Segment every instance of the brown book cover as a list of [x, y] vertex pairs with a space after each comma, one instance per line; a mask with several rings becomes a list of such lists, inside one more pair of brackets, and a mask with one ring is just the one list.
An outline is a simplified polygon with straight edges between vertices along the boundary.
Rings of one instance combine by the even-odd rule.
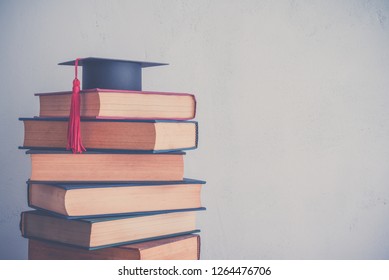
[[171, 210], [196, 208], [201, 207], [201, 191], [202, 185], [206, 182], [198, 180], [185, 178], [181, 181], [142, 182], [132, 183], [134, 182], [121, 183], [95, 183], [90, 184], [86, 182], [80, 183], [62, 183], [35, 181], [28, 181], [28, 203], [30, 207], [37, 209], [43, 209], [62, 216], [67, 217], [76, 218], [122, 214], [138, 214], [146, 212], [165, 211]]
[[[197, 148], [198, 128], [197, 121], [172, 121], [113, 119], [82, 119], [80, 125], [83, 145], [86, 149], [105, 150], [162, 151], [172, 151], [193, 149]], [[18, 118], [24, 123], [24, 136], [23, 147], [31, 149], [59, 149], [64, 150], [67, 145], [68, 118], [36, 118]]]
[[[194, 118], [196, 113], [196, 100], [194, 94], [141, 91], [96, 89], [82, 90], [80, 93], [80, 109], [81, 117], [96, 118], [116, 117], [117, 118], [168, 119], [185, 120]], [[35, 94], [40, 99], [40, 111], [39, 115], [42, 117], [68, 117], [72, 92], [54, 92], [52, 93], [39, 93]]]
[[92, 250], [147, 241], [199, 232], [196, 228], [196, 211], [206, 210], [203, 208], [198, 208], [185, 211], [178, 210], [167, 212], [155, 213], [151, 214], [103, 217], [76, 219], [67, 219], [60, 217], [38, 210], [22, 212], [21, 217], [20, 229], [23, 237], [41, 239], [52, 241]]
[[187, 235], [161, 239], [133, 244], [100, 249], [91, 251], [86, 249], [79, 248], [43, 240], [29, 239], [28, 256], [28, 260], [196, 260], [200, 259], [200, 236], [195, 234]]
[[79, 181], [100, 182], [114, 181], [118, 182], [129, 181], [176, 181], [183, 180], [184, 170], [183, 152], [152, 154], [154, 153], [138, 153], [118, 151], [100, 152], [88, 151], [81, 154], [74, 154], [69, 151], [35, 150], [29, 150], [25, 153], [30, 154], [32, 166], [30, 179], [40, 181], [75, 182]]

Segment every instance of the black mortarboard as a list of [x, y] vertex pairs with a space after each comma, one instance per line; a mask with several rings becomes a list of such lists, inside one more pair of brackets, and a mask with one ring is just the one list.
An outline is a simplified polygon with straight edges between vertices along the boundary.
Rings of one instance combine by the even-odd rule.
[[[89, 57], [85, 58], [79, 59], [78, 65], [83, 66], [82, 77], [82, 89], [91, 89], [95, 88], [125, 90], [135, 90], [139, 91], [142, 90], [142, 68], [149, 67], [167, 65], [166, 63], [147, 62], [127, 60], [113, 59]], [[66, 62], [59, 63], [59, 65], [75, 65], [75, 60]]]

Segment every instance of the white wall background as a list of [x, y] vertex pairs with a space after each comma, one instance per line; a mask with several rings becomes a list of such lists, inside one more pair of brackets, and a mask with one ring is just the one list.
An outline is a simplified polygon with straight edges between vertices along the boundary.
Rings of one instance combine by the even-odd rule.
[[198, 100], [198, 120], [200, 124], [200, 149], [186, 153], [186, 177], [208, 180], [202, 196], [208, 211], [199, 215], [199, 226], [202, 230], [202, 259], [389, 259], [389, 1], [248, 1], [162, 1], [1, 1], [0, 6], [0, 78], [1, 82], [0, 183], [0, 259], [24, 259], [27, 255], [27, 241], [21, 237], [18, 227], [20, 212], [27, 209], [25, 181], [29, 178], [30, 164], [28, 156], [16, 148], [23, 143], [23, 125], [16, 119], [38, 114], [38, 101], [33, 92], [69, 90], [71, 86], [73, 68], [57, 66], [58, 62], [89, 56], [169, 62], [170, 66], [144, 70], [144, 89], [195, 93]]

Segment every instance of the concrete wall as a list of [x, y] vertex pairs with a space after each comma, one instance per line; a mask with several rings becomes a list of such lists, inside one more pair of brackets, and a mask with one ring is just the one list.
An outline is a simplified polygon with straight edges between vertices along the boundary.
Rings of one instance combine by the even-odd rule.
[[39, 104], [33, 93], [38, 92], [67, 90], [71, 88], [73, 68], [57, 66], [58, 62], [89, 56], [167, 62], [170, 66], [144, 70], [144, 90], [188, 92], [196, 94], [198, 101], [198, 119], [200, 126], [200, 141], [198, 150], [188, 152], [186, 158], [186, 177], [207, 180], [202, 200], [208, 210], [200, 215], [198, 224], [202, 231], [202, 259], [389, 259], [389, 78], [389, 6], [388, 1], [160, 1], [134, 1], [0, 1], [0, 75], [1, 79], [0, 188], [0, 259], [24, 259], [27, 255], [27, 241], [20, 236], [18, 226], [20, 212], [27, 209], [25, 183], [30, 173], [30, 159], [18, 147], [23, 141], [23, 125], [16, 118], [37, 115]]

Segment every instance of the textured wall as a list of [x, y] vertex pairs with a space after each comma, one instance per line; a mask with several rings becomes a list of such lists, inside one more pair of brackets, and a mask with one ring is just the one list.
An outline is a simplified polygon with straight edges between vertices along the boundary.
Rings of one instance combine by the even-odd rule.
[[197, 119], [200, 123], [200, 141], [198, 150], [188, 152], [186, 158], [186, 177], [208, 180], [202, 196], [208, 211], [199, 215], [199, 226], [202, 230], [202, 258], [209, 259], [374, 259], [389, 258], [389, 110], [389, 1], [138, 1], [0, 1], [0, 26], [2, 38], [0, 45], [1, 108], [0, 201], [0, 259], [24, 259], [27, 253], [26, 240], [20, 237], [18, 226], [20, 212], [26, 209], [26, 182], [30, 171], [29, 157], [16, 148], [23, 143], [23, 126], [16, 118], [37, 115], [39, 103], [32, 93], [70, 89], [73, 70], [56, 64], [77, 57], [93, 56], [169, 62], [171, 66], [144, 70], [144, 89], [195, 93], [199, 102]]

